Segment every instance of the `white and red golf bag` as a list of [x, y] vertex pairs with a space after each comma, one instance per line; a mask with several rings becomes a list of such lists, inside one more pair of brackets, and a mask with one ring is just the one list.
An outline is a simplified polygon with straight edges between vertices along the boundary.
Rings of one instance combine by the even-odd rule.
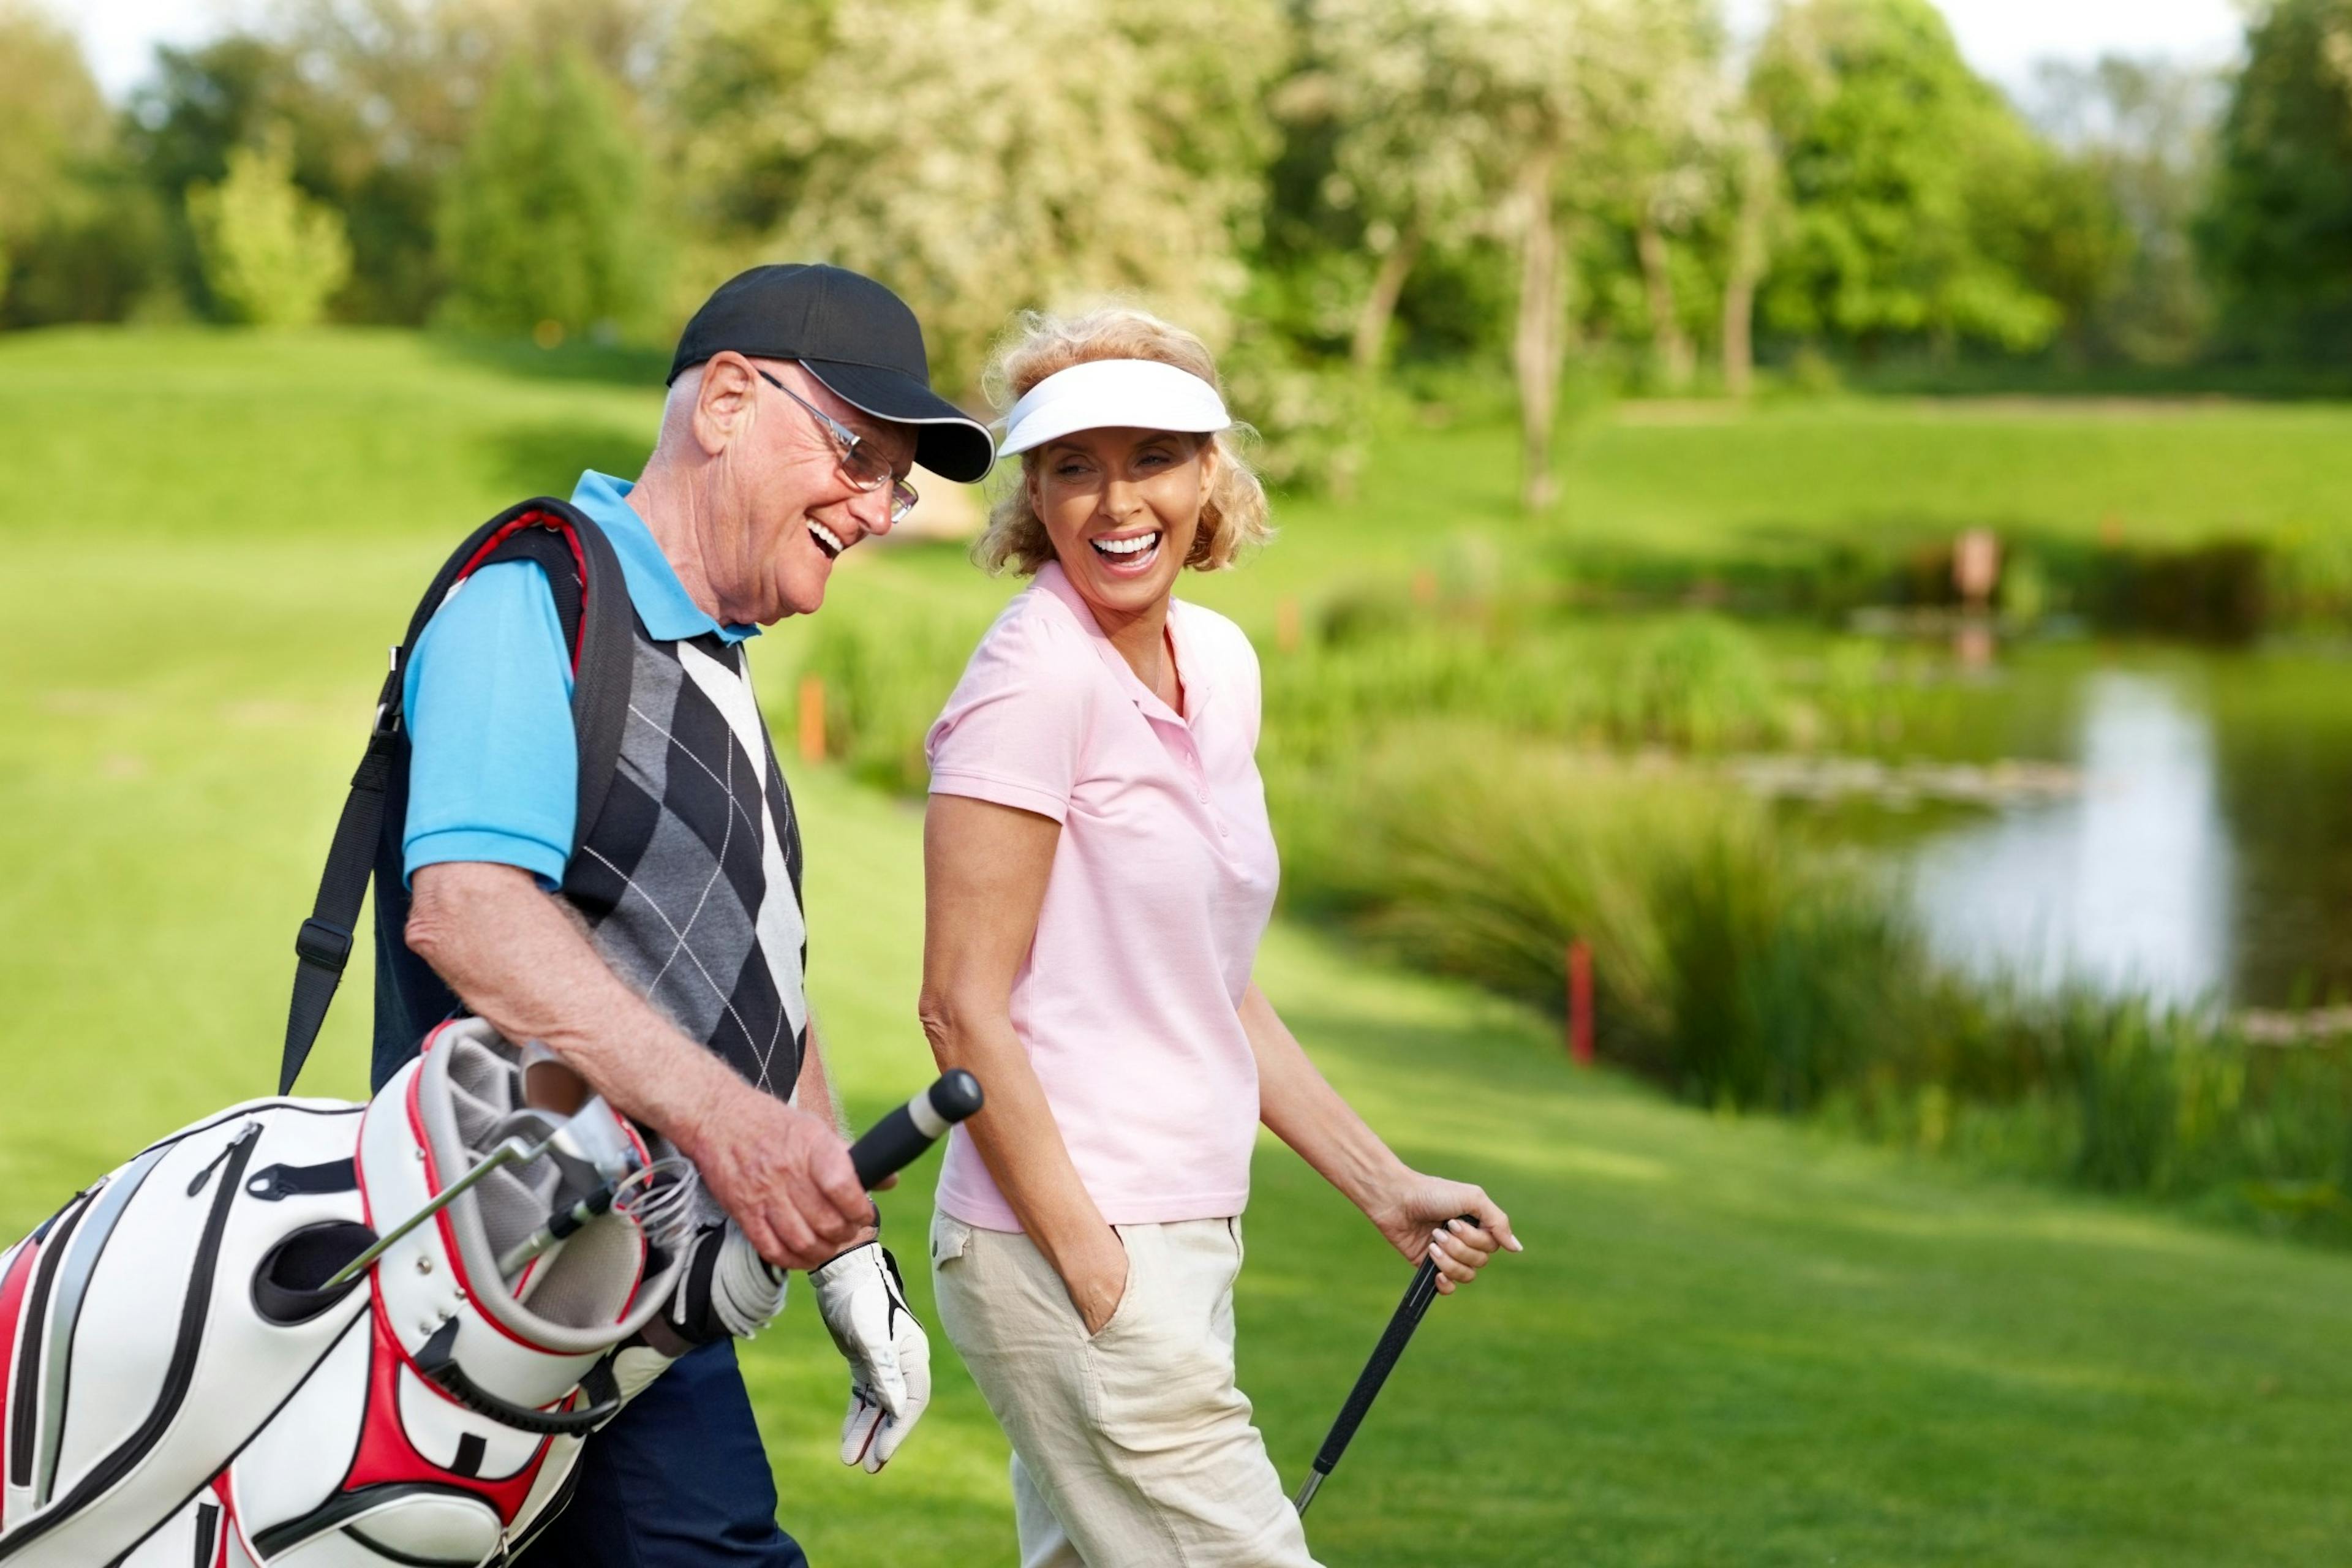
[[[562, 1500], [583, 1436], [693, 1342], [727, 1330], [680, 1282], [742, 1270], [740, 1234], [695, 1224], [691, 1171], [592, 1099], [561, 1068], [533, 1064], [478, 1019], [436, 1028], [422, 1053], [366, 1105], [280, 1097], [232, 1107], [154, 1144], [85, 1192], [0, 1259], [0, 1563], [35, 1567], [383, 1568], [384, 1563], [478, 1566], [504, 1560]], [[773, 1297], [720, 1315], [745, 1332], [782, 1306], [782, 1285], [758, 1267]], [[367, 1268], [347, 1267], [421, 1213]]]

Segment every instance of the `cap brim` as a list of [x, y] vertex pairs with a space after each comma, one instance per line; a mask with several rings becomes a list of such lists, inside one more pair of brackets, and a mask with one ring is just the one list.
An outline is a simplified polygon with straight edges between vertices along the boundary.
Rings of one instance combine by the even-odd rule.
[[917, 428], [916, 461], [930, 471], [955, 482], [974, 483], [984, 478], [994, 463], [994, 443], [986, 426], [910, 375], [887, 368], [846, 362], [804, 359], [797, 362], [842, 400], [875, 417]]

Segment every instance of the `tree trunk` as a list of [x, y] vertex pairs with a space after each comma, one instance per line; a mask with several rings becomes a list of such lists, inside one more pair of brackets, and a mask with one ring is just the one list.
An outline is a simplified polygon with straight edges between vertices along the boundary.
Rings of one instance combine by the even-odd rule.
[[1687, 387], [1695, 369], [1693, 347], [1679, 321], [1673, 290], [1666, 241], [1650, 212], [1644, 207], [1637, 232], [1637, 250], [1643, 278], [1655, 351], [1667, 389], [1678, 392]]
[[1553, 157], [1549, 153], [1530, 159], [1522, 171], [1517, 195], [1521, 210], [1519, 295], [1514, 342], [1514, 362], [1520, 400], [1523, 465], [1523, 503], [1531, 512], [1549, 509], [1558, 491], [1549, 463], [1563, 349], [1564, 286], [1562, 248], [1558, 217], [1551, 200]]
[[1406, 227], [1381, 258], [1371, 288], [1358, 311], [1351, 346], [1351, 357], [1358, 374], [1369, 376], [1379, 368], [1390, 327], [1402, 288], [1416, 259], [1421, 239], [1417, 228]]
[[1723, 298], [1721, 337], [1722, 374], [1726, 391], [1734, 399], [1746, 399], [1751, 389], [1753, 366], [1752, 326], [1755, 297], [1765, 258], [1764, 234], [1772, 175], [1769, 149], [1758, 135], [1749, 141]]

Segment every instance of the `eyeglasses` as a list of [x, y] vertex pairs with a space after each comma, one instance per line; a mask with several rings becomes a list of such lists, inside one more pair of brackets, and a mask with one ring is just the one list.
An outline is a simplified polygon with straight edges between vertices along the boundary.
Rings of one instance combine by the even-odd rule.
[[861, 437], [806, 400], [766, 371], [755, 366], [759, 375], [805, 410], [828, 433], [836, 447], [838, 465], [845, 479], [860, 493], [870, 493], [890, 485], [890, 521], [894, 525], [903, 521], [919, 501], [918, 492], [908, 481], [897, 478], [893, 468]]

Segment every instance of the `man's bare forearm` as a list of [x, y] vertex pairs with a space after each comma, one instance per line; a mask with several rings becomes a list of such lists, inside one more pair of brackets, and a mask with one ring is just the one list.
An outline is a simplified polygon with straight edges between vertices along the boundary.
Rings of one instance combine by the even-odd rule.
[[725, 1063], [688, 1038], [614, 974], [569, 911], [519, 868], [485, 862], [427, 866], [415, 873], [406, 939], [471, 1008], [512, 1040], [540, 1040], [576, 1070], [614, 1107], [689, 1148], [741, 1081]]
[[686, 1037], [612, 973], [571, 913], [520, 869], [487, 863], [458, 863], [422, 868], [415, 875], [406, 940], [473, 1009], [511, 1040], [539, 1040], [573, 1068], [615, 1109], [666, 1134], [696, 1165], [706, 1186], [768, 1262], [781, 1268], [814, 1268], [869, 1232], [873, 1214], [834, 1128], [753, 1088], [717, 1056]]

